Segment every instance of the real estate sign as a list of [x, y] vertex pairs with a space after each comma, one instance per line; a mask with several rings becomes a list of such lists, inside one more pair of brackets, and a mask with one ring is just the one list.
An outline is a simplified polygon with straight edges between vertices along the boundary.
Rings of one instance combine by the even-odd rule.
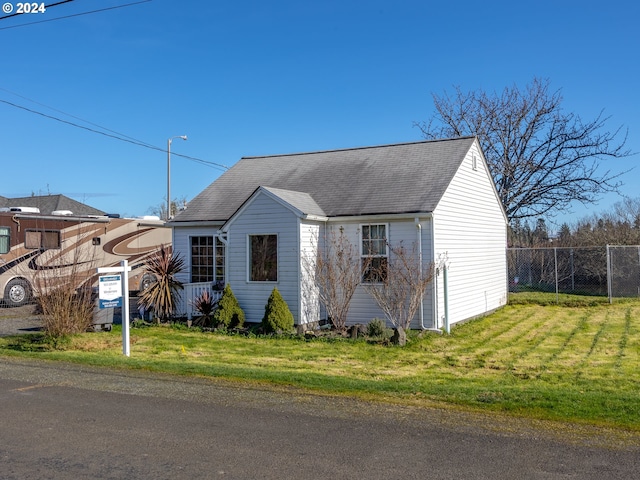
[[99, 308], [105, 308], [122, 307], [122, 280], [121, 275], [118, 274], [99, 277]]

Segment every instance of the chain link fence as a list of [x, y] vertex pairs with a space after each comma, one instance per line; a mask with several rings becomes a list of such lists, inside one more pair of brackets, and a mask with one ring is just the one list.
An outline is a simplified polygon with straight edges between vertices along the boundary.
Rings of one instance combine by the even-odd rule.
[[510, 292], [519, 292], [532, 291], [608, 297], [611, 302], [613, 298], [632, 297], [640, 297], [640, 246], [608, 246], [598, 247], [507, 248], [507, 257], [509, 288]]

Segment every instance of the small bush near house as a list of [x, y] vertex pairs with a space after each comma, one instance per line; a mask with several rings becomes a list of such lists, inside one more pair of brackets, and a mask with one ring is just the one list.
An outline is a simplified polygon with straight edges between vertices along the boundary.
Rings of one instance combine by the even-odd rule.
[[245, 319], [245, 315], [236, 298], [229, 284], [226, 284], [221, 297], [218, 303], [218, 307], [213, 314], [213, 321], [214, 325], [223, 325], [226, 327], [234, 328], [243, 326]]
[[385, 333], [386, 328], [386, 324], [384, 320], [378, 318], [374, 318], [367, 326], [367, 335], [370, 337], [382, 337]]
[[294, 326], [294, 318], [287, 304], [279, 292], [277, 288], [274, 288], [265, 307], [265, 313], [262, 322], [263, 329], [268, 333], [280, 331], [287, 332], [292, 330]]
[[212, 321], [212, 317], [217, 305], [217, 302], [208, 290], [203, 290], [193, 301], [193, 306], [200, 315], [195, 322], [196, 325], [201, 325], [205, 327], [210, 326]]

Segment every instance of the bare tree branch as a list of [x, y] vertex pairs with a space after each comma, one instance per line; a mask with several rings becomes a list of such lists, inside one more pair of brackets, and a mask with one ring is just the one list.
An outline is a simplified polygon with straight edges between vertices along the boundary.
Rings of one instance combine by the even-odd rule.
[[433, 271], [432, 265], [426, 268], [421, 264], [416, 245], [409, 250], [401, 243], [396, 246], [389, 246], [390, 255], [388, 264], [382, 264], [374, 275], [382, 281], [365, 284], [366, 291], [372, 296], [387, 318], [394, 326], [408, 329], [417, 311], [424, 296], [427, 286], [431, 283]]
[[487, 93], [481, 90], [466, 92], [457, 87], [452, 98], [446, 93], [441, 96], [433, 95], [435, 114], [426, 122], [415, 124], [427, 139], [473, 135], [478, 137], [509, 220], [527, 219], [545, 214], [552, 215], [567, 210], [574, 201], [589, 204], [596, 202], [603, 193], [620, 191], [620, 176], [626, 172], [613, 173], [608, 169], [601, 171], [600, 167], [603, 160], [623, 158], [632, 155], [631, 151], [625, 148], [627, 133], [620, 127], [613, 131], [606, 130], [606, 125], [610, 118], [601, 113], [592, 121], [583, 122], [576, 114], [563, 112], [561, 91], [549, 92], [550, 81], [536, 78], [522, 91], [517, 86], [505, 88], [501, 95]]
[[[338, 233], [332, 229], [323, 237], [323, 245], [319, 246], [317, 256], [311, 261], [303, 255], [303, 266], [308, 278], [312, 278], [317, 288], [317, 294], [336, 330], [345, 330], [350, 302], [368, 267], [368, 262], [366, 258], [361, 259], [358, 247], [349, 240], [341, 226]], [[313, 242], [320, 245], [316, 237]]]

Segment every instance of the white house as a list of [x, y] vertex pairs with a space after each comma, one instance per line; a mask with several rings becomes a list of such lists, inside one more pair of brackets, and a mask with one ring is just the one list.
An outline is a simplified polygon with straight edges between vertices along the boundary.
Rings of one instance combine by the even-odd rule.
[[[309, 280], [303, 257], [313, 258], [327, 231], [341, 227], [364, 255], [372, 250], [362, 248], [363, 243], [378, 241], [377, 257], [389, 256], [389, 244], [417, 245], [424, 265], [436, 265], [434, 280], [425, 295], [422, 307], [412, 322], [412, 328], [438, 328], [485, 314], [507, 304], [506, 244], [507, 220], [478, 141], [474, 136], [452, 139], [285, 155], [243, 158], [191, 201], [188, 208], [172, 219], [174, 251], [182, 255], [188, 268], [179, 280], [186, 283], [187, 297], [218, 282], [229, 282], [249, 322], [259, 322], [272, 289], [277, 287], [293, 313], [297, 325], [304, 325], [319, 321], [323, 313]], [[362, 285], [355, 294], [349, 310], [348, 324], [365, 323], [384, 315]], [[189, 313], [189, 300], [183, 299], [183, 313]]]

